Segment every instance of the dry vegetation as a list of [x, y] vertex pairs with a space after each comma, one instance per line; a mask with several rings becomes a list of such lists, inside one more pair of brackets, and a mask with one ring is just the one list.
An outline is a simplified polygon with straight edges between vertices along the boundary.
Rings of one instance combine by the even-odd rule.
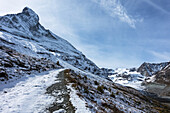
[[[158, 102], [146, 97], [143, 95], [138, 91], [131, 88], [125, 87], [109, 82], [101, 81], [97, 81], [94, 79], [88, 77], [85, 75], [77, 74], [73, 71], [68, 69], [64, 71], [65, 75], [64, 73], [68, 86], [70, 83], [72, 87], [76, 90], [77, 90], [77, 94], [79, 97], [84, 99], [87, 103], [87, 107], [93, 112], [103, 113], [106, 112], [118, 113], [125, 112], [129, 112], [128, 109], [131, 108], [135, 110], [133, 111], [140, 112], [148, 112], [152, 113], [161, 112], [166, 113], [170, 112], [166, 106], [160, 105]], [[121, 106], [123, 105], [124, 107]]]

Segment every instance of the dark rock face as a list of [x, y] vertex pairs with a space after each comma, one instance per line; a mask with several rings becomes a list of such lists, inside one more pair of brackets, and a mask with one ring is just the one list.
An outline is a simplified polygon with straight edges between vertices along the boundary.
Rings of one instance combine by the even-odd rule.
[[154, 74], [157, 75], [155, 76], [156, 80], [155, 81], [159, 83], [169, 84], [170, 86], [170, 64], [165, 67], [160, 71]]
[[169, 64], [170, 64], [170, 62], [166, 62], [162, 63], [144, 63], [136, 70], [139, 72], [143, 75], [146, 76], [151, 76], [157, 72], [161, 70]]
[[[31, 20], [35, 21], [37, 25], [39, 21], [39, 18], [37, 14], [31, 9], [27, 7], [25, 7], [22, 12], [23, 15], [24, 13], [27, 17], [31, 18]], [[27, 18], [25, 19], [29, 20]]]

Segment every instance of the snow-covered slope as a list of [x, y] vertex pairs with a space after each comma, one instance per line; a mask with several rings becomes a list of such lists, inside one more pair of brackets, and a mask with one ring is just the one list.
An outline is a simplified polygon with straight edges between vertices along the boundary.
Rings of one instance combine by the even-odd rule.
[[37, 14], [31, 9], [27, 7], [25, 8], [24, 8], [22, 12], [17, 14], [10, 14], [3, 16], [0, 17], [0, 41], [1, 45], [15, 50], [19, 52], [20, 53], [28, 55], [33, 57], [40, 58], [46, 58], [56, 62], [58, 61], [58, 58], [63, 60], [72, 65], [80, 69], [99, 75], [104, 75], [104, 74], [100, 68], [96, 66], [93, 62], [86, 58], [84, 54], [83, 54], [70, 44], [70, 43], [54, 34], [50, 31], [45, 29], [39, 22], [39, 18]]
[[26, 75], [29, 75], [33, 73], [38, 73], [49, 70], [54, 69], [62, 68], [62, 66], [58, 63], [51, 62], [53, 61], [52, 60], [45, 58], [40, 58], [32, 57], [28, 55], [25, 55], [14, 50], [0, 45], [0, 84], [2, 84], [10, 82], [15, 81], [20, 78], [21, 78]]
[[[55, 101], [55, 98], [49, 95], [45, 94], [46, 93], [46, 89], [56, 81], [60, 81], [56, 79], [58, 73], [64, 69], [59, 69], [61, 70], [55, 70], [51, 71], [48, 73], [44, 73], [38, 74], [28, 78], [28, 79], [21, 81], [14, 87], [10, 88], [6, 88], [2, 90], [4, 91], [0, 91], [0, 104], [1, 102], [0, 109], [0, 113], [28, 113], [35, 112], [35, 113], [39, 112], [43, 112], [45, 111], [47, 106], [51, 104]], [[1, 84], [0, 86], [2, 86]]]
[[74, 70], [65, 70], [64, 75], [66, 79], [67, 83], [71, 89], [72, 90], [76, 91], [76, 94], [83, 100], [85, 100], [87, 108], [93, 113], [99, 112], [100, 113], [142, 113], [153, 112], [153, 113], [160, 112], [164, 112], [162, 111], [167, 109], [162, 106], [162, 109], [160, 106], [161, 104], [145, 96], [140, 92], [139, 91], [129, 87], [127, 87], [114, 83], [111, 81], [92, 74], [83, 73], [79, 72], [75, 72]]
[[122, 68], [118, 68], [114, 70], [116, 71], [111, 75], [109, 75], [109, 78], [115, 83], [122, 84], [120, 85], [132, 87], [136, 89], [141, 90], [145, 88], [141, 85], [145, 78], [146, 77], [142, 75], [138, 72], [137, 72], [135, 68], [130, 69]]

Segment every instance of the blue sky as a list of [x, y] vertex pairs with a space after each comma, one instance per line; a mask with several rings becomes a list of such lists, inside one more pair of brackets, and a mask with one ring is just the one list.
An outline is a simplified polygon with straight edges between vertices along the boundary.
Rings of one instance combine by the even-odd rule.
[[38, 14], [40, 18], [40, 22], [44, 27], [49, 29], [56, 34], [70, 42], [79, 50], [83, 52], [88, 58], [95, 62], [98, 66], [103, 67], [108, 67], [112, 68], [121, 67], [134, 67], [139, 65], [144, 62], [162, 62], [170, 60], [170, 0], [104, 0], [49, 0], [51, 1], [43, 0], [0, 0], [0, 16], [9, 13], [16, 13], [21, 12], [24, 7], [27, 6], [31, 8]]

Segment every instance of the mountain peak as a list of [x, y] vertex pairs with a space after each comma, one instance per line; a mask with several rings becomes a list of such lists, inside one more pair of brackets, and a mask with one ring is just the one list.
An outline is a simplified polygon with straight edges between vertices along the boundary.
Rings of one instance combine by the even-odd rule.
[[25, 7], [21, 13], [15, 14], [8, 14], [4, 16], [1, 16], [0, 19], [0, 26], [3, 26], [3, 30], [4, 29], [9, 31], [10, 28], [13, 32], [20, 32], [21, 34], [21, 31], [24, 35], [26, 33], [27, 35], [33, 33], [31, 34], [36, 34], [33, 32], [36, 32], [39, 28], [39, 17], [33, 10], [28, 7]]
[[[22, 13], [22, 19], [27, 22], [27, 21], [32, 23], [33, 25], [34, 27], [36, 23], [37, 24], [39, 21], [39, 17], [33, 10], [28, 7], [25, 7], [22, 12], [21, 15]], [[34, 23], [35, 24], [33, 24], [33, 23]]]
[[28, 12], [35, 13], [31, 8], [27, 7], [25, 7], [22, 12]]
[[33, 17], [38, 21], [39, 21], [39, 17], [38, 16], [31, 8], [27, 7], [25, 7], [22, 12], [22, 14], [25, 14], [27, 16]]

